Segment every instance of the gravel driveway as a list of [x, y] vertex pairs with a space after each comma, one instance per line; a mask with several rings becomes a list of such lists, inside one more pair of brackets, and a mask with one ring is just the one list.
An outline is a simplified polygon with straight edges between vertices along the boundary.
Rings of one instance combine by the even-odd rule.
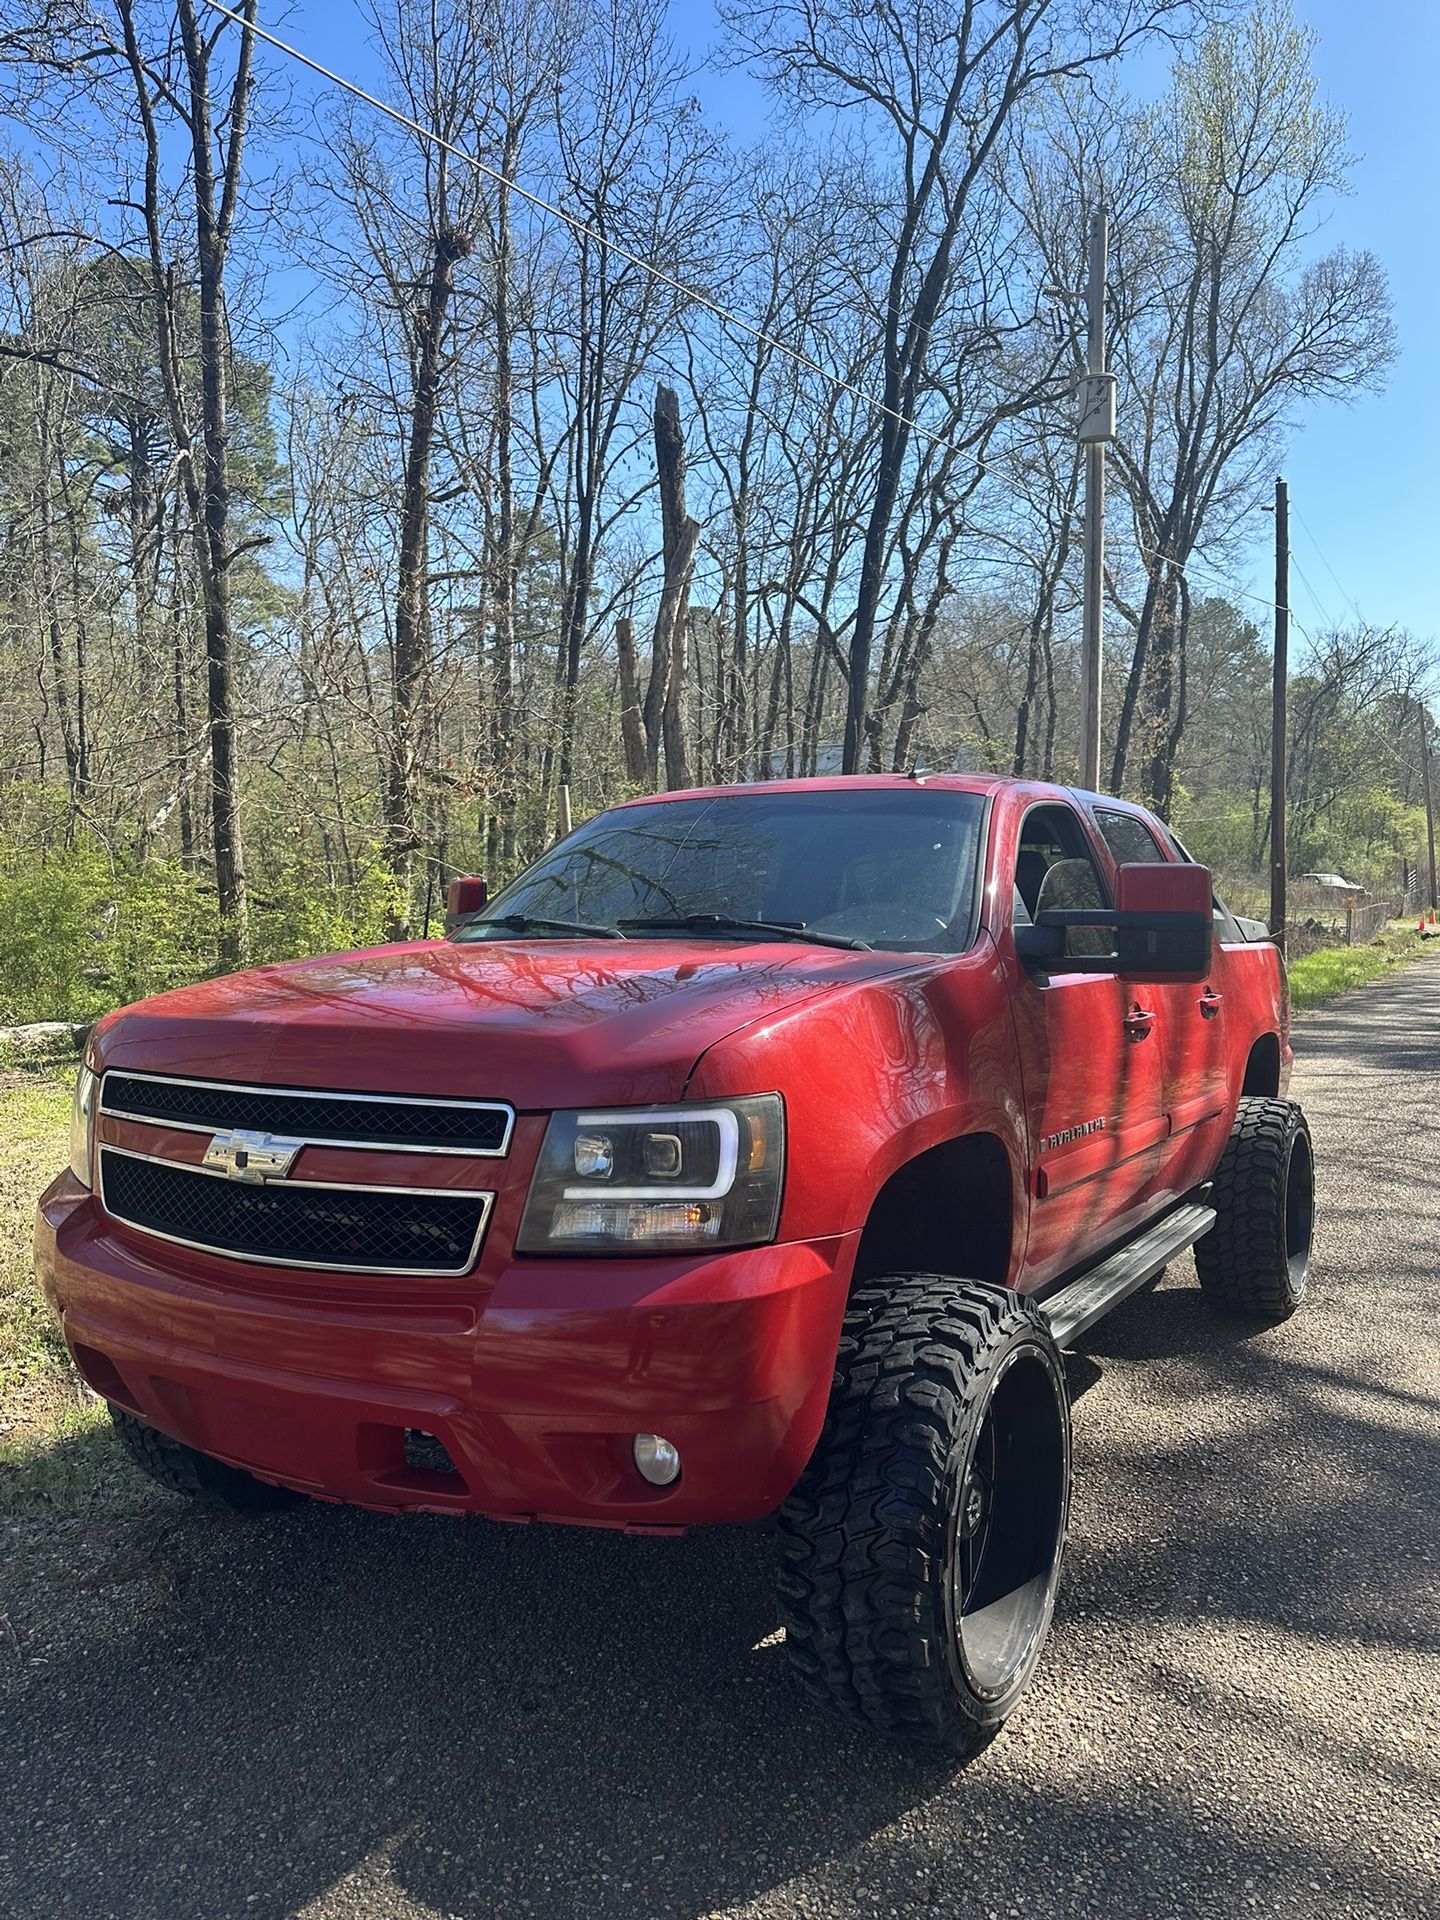
[[328, 1917], [586, 1920], [760, 1916], [1290, 1916], [1410, 1920], [1440, 1910], [1440, 1364], [1435, 1301], [1440, 1240], [1440, 965], [1429, 959], [1308, 1019], [1299, 1033], [1296, 1087], [1316, 1130], [1322, 1210], [1311, 1301], [1287, 1327], [1256, 1333], [1206, 1314], [1188, 1260], [1090, 1335], [1076, 1364], [1077, 1496], [1056, 1628], [1038, 1681], [1007, 1733], [964, 1773], [908, 1757], [804, 1711], [788, 1689], [771, 1598], [773, 1544], [762, 1530], [665, 1541], [314, 1508], [246, 1525], [140, 1495], [127, 1513], [11, 1524], [0, 1574], [0, 1913], [21, 1920]]

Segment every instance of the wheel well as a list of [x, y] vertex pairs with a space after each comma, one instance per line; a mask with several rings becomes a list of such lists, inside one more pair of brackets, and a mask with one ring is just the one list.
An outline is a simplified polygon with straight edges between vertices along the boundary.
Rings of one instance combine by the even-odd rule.
[[1252, 1047], [1247, 1060], [1241, 1094], [1273, 1098], [1278, 1096], [1280, 1085], [1280, 1043], [1277, 1034], [1267, 1034], [1259, 1037]]
[[1003, 1284], [1008, 1274], [1012, 1227], [1012, 1192], [1009, 1162], [1001, 1142], [991, 1134], [974, 1134], [945, 1142], [916, 1156], [893, 1173], [876, 1196], [863, 1231], [852, 1284], [894, 1271], [935, 1272]]

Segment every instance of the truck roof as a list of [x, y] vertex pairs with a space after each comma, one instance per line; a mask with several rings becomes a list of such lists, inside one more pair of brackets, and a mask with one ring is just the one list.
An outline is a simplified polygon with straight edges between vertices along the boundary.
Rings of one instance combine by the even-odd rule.
[[1034, 795], [1100, 801], [1143, 812], [1135, 803], [1053, 782], [1001, 774], [921, 771], [915, 774], [875, 773], [855, 775], [830, 775], [759, 782], [743, 782], [681, 789], [652, 795], [640, 795], [616, 804], [624, 807], [698, 798], [705, 799], [767, 793], [913, 789], [921, 787], [967, 792], [988, 796], [1011, 789]]

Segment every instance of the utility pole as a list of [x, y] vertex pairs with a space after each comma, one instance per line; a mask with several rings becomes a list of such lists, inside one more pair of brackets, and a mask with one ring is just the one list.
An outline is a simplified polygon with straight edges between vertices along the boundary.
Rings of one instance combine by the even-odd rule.
[[1421, 705], [1423, 792], [1427, 824], [1430, 908], [1433, 912], [1440, 904], [1437, 898], [1437, 878], [1435, 824], [1432, 789], [1430, 724], [1427, 710]]
[[1276, 477], [1274, 502], [1275, 530], [1274, 653], [1272, 695], [1271, 809], [1270, 828], [1270, 929], [1276, 943], [1284, 952], [1286, 915], [1286, 761], [1289, 607], [1288, 602], [1289, 550], [1288, 521], [1288, 489], [1283, 478]]
[[1086, 481], [1084, 519], [1084, 608], [1082, 661], [1080, 786], [1094, 791], [1099, 786], [1103, 630], [1105, 498], [1105, 447], [1115, 434], [1115, 377], [1105, 370], [1106, 296], [1108, 250], [1108, 213], [1102, 203], [1092, 217], [1089, 235], [1086, 372], [1080, 388], [1081, 406], [1077, 437], [1086, 450]]

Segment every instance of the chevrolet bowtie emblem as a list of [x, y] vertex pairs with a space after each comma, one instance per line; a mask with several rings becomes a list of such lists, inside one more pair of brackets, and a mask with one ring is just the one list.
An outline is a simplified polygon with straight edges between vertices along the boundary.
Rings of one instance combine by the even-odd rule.
[[305, 1141], [244, 1129], [234, 1129], [213, 1136], [203, 1158], [203, 1168], [236, 1180], [255, 1183], [284, 1179], [304, 1145]]

